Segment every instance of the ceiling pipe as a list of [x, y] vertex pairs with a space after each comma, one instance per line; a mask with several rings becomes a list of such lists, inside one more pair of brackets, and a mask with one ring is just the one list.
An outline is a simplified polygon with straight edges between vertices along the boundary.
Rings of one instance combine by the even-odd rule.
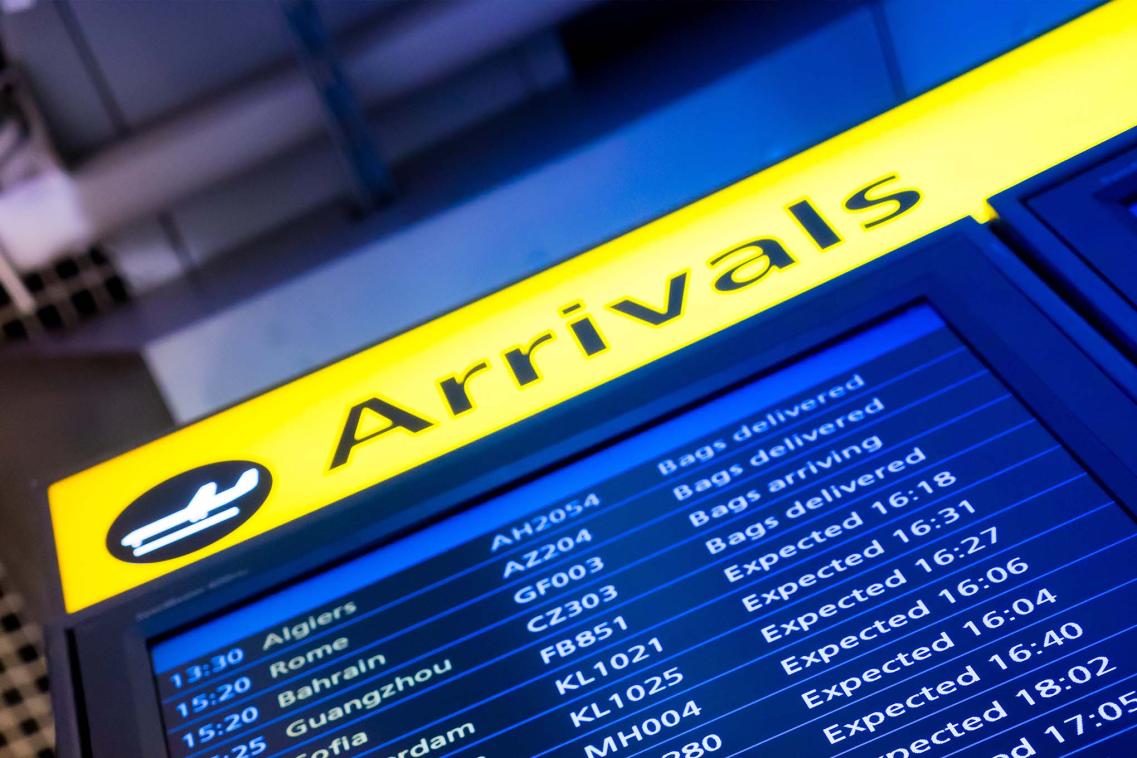
[[[320, 106], [303, 71], [291, 68], [109, 147], [73, 169], [48, 171], [0, 193], [0, 246], [19, 269], [28, 270], [42, 266], [57, 256], [83, 249], [116, 230], [173, 206], [181, 199], [249, 169], [319, 134], [324, 125]], [[596, 0], [452, 0], [448, 2], [416, 3], [351, 42], [344, 56], [344, 66], [361, 102], [371, 107], [429, 85], [494, 52], [517, 45], [536, 32], [555, 25]]]

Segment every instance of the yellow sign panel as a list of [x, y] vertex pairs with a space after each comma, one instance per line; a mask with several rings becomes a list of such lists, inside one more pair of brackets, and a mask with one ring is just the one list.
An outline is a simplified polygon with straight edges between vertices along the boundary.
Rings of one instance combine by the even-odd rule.
[[[962, 217], [991, 215], [985, 199], [1137, 124], [1137, 0], [1122, 0], [1102, 7], [992, 62], [795, 157], [516, 285], [305, 377], [50, 486], [49, 495], [66, 608], [80, 610], [273, 529], [506, 427], [798, 295]], [[170, 480], [200, 466], [205, 478]], [[260, 505], [233, 518], [243, 498]]]

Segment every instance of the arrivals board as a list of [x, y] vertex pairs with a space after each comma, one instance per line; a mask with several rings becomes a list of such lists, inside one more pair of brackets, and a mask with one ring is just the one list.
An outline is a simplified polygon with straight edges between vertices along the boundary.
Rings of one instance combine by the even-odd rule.
[[[47, 491], [64, 609], [79, 613], [268, 534], [560, 405], [823, 285], [966, 217], [988, 222], [993, 216], [988, 198], [1137, 125], [1137, 56], [1137, 0], [1123, 0], [1106, 5], [848, 131], [662, 217], [506, 288], [170, 434], [50, 484]], [[253, 485], [264, 496], [262, 506], [147, 554], [120, 542], [125, 536], [142, 539], [152, 503], [190, 484], [165, 485], [189, 472], [208, 483], [211, 466], [245, 460], [272, 472]]]
[[[1133, 509], [1137, 506], [1137, 371], [1092, 316], [1025, 265], [1024, 247], [993, 197], [1135, 127], [1137, 0], [1107, 5], [820, 145], [497, 293], [150, 443], [52, 483], [45, 493], [58, 572], [59, 617], [47, 632], [60, 755], [89, 758], [547, 756], [688, 758], [768, 754], [889, 756], [1123, 754], [1137, 753], [1137, 671]], [[1110, 207], [1126, 211], [1137, 191]]]
[[1113, 751], [1137, 751], [1137, 581], [1131, 569], [1137, 528], [1126, 514], [928, 306], [919, 306], [640, 434], [432, 527], [158, 643], [151, 652], [170, 756], [177, 758], [340, 755], [579, 756], [890, 755], [1039, 752], [1108, 740]]

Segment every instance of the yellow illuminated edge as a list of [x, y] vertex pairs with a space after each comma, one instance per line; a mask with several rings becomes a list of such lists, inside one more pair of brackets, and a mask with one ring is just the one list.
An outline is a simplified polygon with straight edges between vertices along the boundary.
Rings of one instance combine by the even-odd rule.
[[[1137, 0], [1117, 0], [826, 142], [555, 267], [372, 348], [50, 486], [49, 500], [65, 607], [76, 612], [252, 538], [513, 424], [798, 295], [960, 218], [990, 219], [988, 198], [1137, 124]], [[105, 548], [107, 530], [124, 508], [145, 491], [188, 469], [226, 459], [255, 461], [270, 469], [274, 482], [265, 504], [234, 532], [190, 555], [139, 565], [118, 560]], [[810, 232], [799, 216], [811, 210], [840, 241]]]

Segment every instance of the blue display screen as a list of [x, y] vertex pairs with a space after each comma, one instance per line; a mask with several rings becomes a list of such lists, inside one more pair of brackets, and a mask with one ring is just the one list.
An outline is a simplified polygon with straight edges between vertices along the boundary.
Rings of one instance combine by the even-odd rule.
[[408, 537], [160, 642], [150, 651], [171, 757], [547, 756], [689, 758], [759, 755], [968, 755], [1137, 754], [1137, 530], [1133, 521], [928, 306], [918, 306], [683, 414]]

